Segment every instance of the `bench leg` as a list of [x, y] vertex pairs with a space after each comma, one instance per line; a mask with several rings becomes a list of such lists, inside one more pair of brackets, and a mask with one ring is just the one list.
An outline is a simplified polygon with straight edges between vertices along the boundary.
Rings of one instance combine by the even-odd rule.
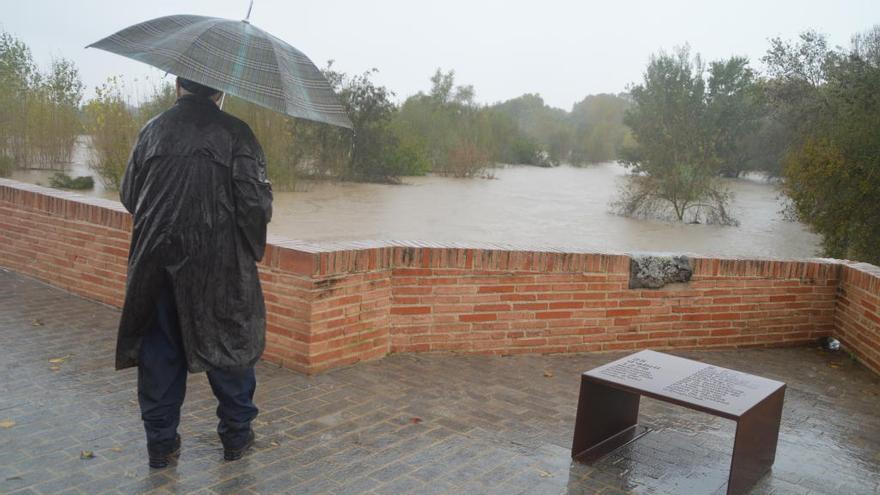
[[637, 423], [640, 395], [599, 384], [582, 376], [571, 457], [586, 462], [594, 461], [618, 447], [622, 446], [641, 435], [637, 430]]
[[727, 491], [727, 495], [736, 495], [744, 493], [766, 474], [770, 469], [775, 459], [785, 388], [783, 387], [762, 401], [738, 420]]

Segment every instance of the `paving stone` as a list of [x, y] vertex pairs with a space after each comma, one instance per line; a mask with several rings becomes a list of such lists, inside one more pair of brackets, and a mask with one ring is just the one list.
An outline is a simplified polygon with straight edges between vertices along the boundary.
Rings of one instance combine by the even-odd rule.
[[[136, 398], [136, 371], [113, 371], [113, 355], [119, 311], [72, 295], [0, 268], [0, 418], [16, 421], [13, 427], [0, 429], [0, 493], [39, 495], [74, 494], [248, 494], [323, 493], [337, 495], [366, 493], [423, 494], [705, 494], [722, 493], [728, 473], [735, 423], [647, 398], [642, 401], [640, 421], [653, 429], [647, 435], [590, 466], [572, 462], [569, 455], [580, 373], [621, 356], [617, 354], [497, 357], [442, 354], [398, 355], [310, 377], [260, 362], [256, 400], [262, 412], [255, 425], [258, 437], [255, 449], [240, 461], [224, 463], [216, 429], [216, 404], [204, 375], [191, 375], [180, 429], [184, 444], [179, 462], [165, 470], [149, 470]], [[752, 494], [873, 494], [880, 490], [880, 378], [845, 357], [811, 348], [678, 352], [687, 357], [787, 382], [788, 386], [774, 470], [752, 489]], [[79, 459], [80, 450], [94, 451], [94, 459]], [[51, 358], [65, 358], [53, 371]]]

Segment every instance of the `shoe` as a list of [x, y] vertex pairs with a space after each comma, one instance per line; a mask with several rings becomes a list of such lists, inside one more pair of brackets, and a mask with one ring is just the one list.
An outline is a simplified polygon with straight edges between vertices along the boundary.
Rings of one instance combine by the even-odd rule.
[[148, 447], [149, 463], [150, 468], [157, 469], [161, 469], [167, 467], [175, 458], [179, 457], [181, 446], [181, 438], [178, 433], [175, 437], [175, 442], [171, 451], [166, 453], [160, 453], [152, 451]]
[[246, 452], [248, 450], [252, 447], [255, 441], [255, 435], [253, 431], [249, 429], [247, 439], [244, 444], [244, 445], [238, 448], [228, 448], [224, 446], [224, 459], [227, 461], [233, 461], [241, 459]]

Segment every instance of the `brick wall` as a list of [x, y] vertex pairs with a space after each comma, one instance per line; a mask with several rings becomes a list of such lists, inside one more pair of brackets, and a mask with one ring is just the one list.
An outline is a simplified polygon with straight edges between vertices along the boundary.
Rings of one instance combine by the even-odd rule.
[[[694, 258], [692, 281], [659, 289], [629, 289], [629, 255], [526, 250], [494, 245], [475, 247], [406, 243], [361, 242], [316, 244], [272, 237], [260, 269], [268, 313], [266, 359], [309, 374], [396, 352], [448, 351], [492, 354], [585, 352], [611, 350], [756, 347], [804, 344], [833, 333], [868, 366], [880, 373], [880, 319], [877, 314], [879, 287], [876, 267], [819, 259], [785, 261]], [[129, 214], [117, 203], [0, 179], [0, 265], [87, 297], [116, 306], [122, 305], [130, 223]]]
[[670, 285], [662, 289], [629, 289], [629, 257], [622, 255], [522, 252], [483, 250], [424, 249], [410, 251], [408, 256], [397, 256], [392, 275], [392, 351], [407, 352], [440, 350], [507, 354], [536, 351], [545, 353], [706, 347], [721, 348], [803, 344], [832, 333], [839, 265], [825, 261], [765, 261], [698, 258], [694, 262], [694, 275], [690, 283]]
[[35, 277], [58, 287], [113, 306], [121, 306], [124, 293], [131, 217], [119, 203], [83, 197], [78, 195], [0, 179], [0, 265]]
[[845, 348], [854, 354], [862, 363], [880, 374], [880, 268], [864, 263], [847, 263], [843, 265], [841, 280], [838, 290], [837, 306], [835, 316], [835, 336], [839, 338]]

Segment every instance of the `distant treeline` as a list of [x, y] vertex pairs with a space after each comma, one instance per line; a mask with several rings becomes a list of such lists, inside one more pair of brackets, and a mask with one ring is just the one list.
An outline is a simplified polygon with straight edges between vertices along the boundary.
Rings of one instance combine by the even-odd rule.
[[624, 95], [589, 95], [569, 112], [547, 106], [539, 95], [529, 94], [494, 105], [477, 104], [473, 86], [456, 84], [454, 72], [437, 70], [430, 80], [430, 89], [409, 97], [399, 106], [393, 102], [394, 93], [372, 81], [375, 70], [353, 77], [334, 70], [332, 62], [323, 70], [345, 106], [354, 125], [354, 133], [321, 124], [288, 118], [233, 98], [226, 109], [251, 124], [267, 153], [273, 180], [282, 187], [289, 186], [301, 177], [388, 182], [397, 182], [400, 177], [432, 173], [461, 177], [481, 176], [489, 166], [499, 163], [550, 166], [568, 163], [580, 165], [617, 159], [616, 151], [630, 138], [622, 119], [629, 101]]

